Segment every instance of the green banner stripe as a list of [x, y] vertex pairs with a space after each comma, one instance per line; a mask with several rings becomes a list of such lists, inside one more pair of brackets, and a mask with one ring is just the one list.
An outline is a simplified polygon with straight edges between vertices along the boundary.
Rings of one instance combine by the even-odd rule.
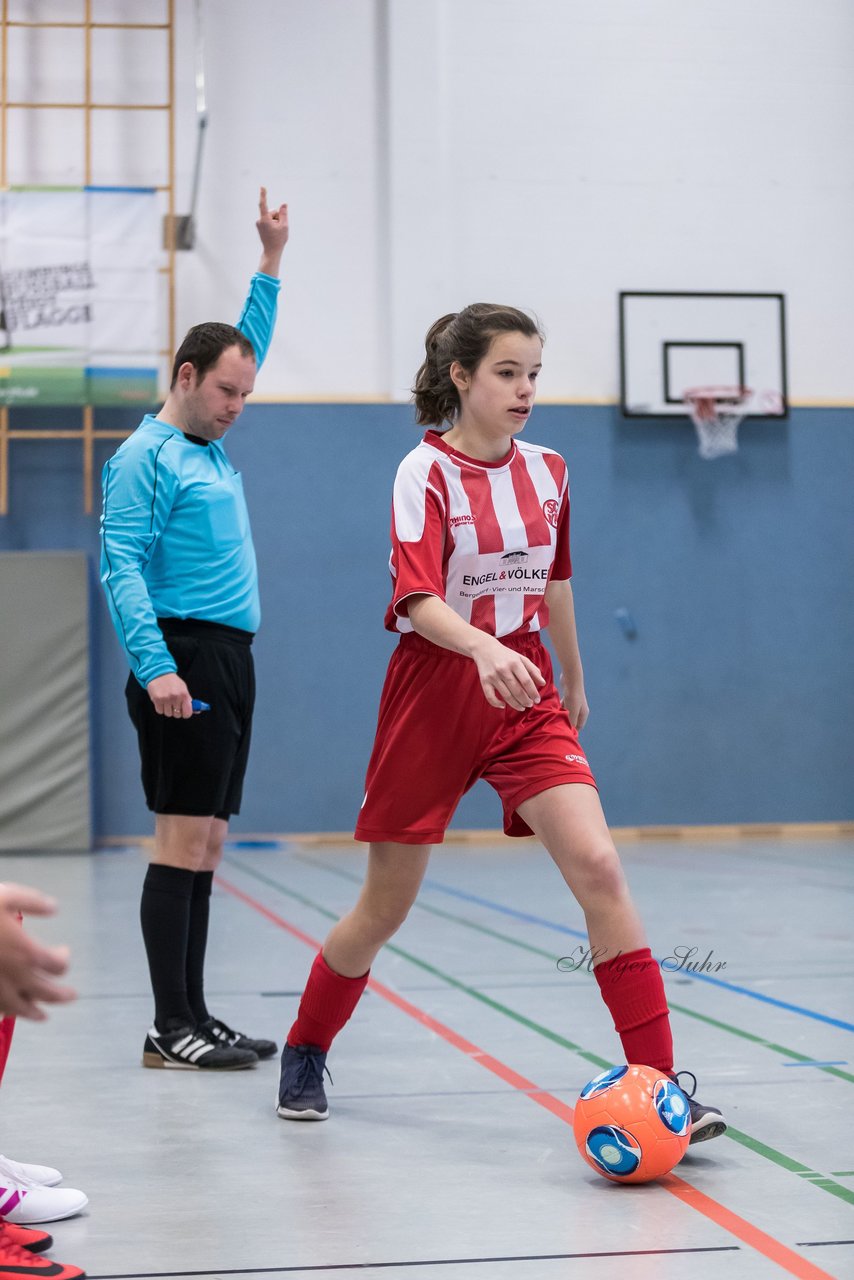
[[[384, 948], [454, 988], [461, 991], [530, 1030], [572, 1052], [601, 1069], [609, 1068], [613, 1063], [584, 1049], [573, 1042], [446, 973], [392, 943], [387, 943]], [[816, 1186], [854, 1205], [854, 1191], [848, 1189], [769, 1146], [730, 1126], [724, 1135], [780, 1167], [801, 1176]], [[308, 897], [289, 888], [232, 857], [226, 856], [224, 860], [247, 875], [314, 910], [328, 919], [337, 920], [338, 916]], [[331, 869], [312, 861], [311, 865]]]

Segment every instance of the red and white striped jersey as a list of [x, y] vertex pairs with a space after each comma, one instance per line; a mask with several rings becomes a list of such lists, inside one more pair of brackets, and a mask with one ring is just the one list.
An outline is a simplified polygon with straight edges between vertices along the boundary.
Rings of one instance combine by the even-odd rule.
[[469, 458], [446, 446], [440, 432], [431, 430], [399, 466], [393, 493], [391, 571], [394, 593], [384, 621], [389, 631], [412, 632], [406, 601], [409, 596], [420, 593], [438, 596], [466, 621], [494, 636], [538, 631], [549, 623], [544, 594], [549, 581], [570, 579], [568, 478], [565, 461], [552, 450], [515, 440], [505, 458], [493, 464]]

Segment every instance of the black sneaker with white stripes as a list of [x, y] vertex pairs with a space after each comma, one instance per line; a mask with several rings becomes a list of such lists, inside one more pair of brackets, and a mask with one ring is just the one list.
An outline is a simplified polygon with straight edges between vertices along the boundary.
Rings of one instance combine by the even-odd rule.
[[199, 1024], [199, 1028], [215, 1039], [218, 1044], [250, 1050], [256, 1054], [259, 1059], [264, 1059], [272, 1057], [277, 1053], [277, 1045], [272, 1041], [264, 1039], [256, 1039], [234, 1030], [218, 1018], [210, 1017], [204, 1022]]
[[155, 1026], [151, 1028], [145, 1039], [142, 1061], [143, 1067], [197, 1070], [236, 1070], [255, 1066], [259, 1057], [253, 1050], [221, 1044], [204, 1028], [187, 1026], [173, 1031], [159, 1032]]

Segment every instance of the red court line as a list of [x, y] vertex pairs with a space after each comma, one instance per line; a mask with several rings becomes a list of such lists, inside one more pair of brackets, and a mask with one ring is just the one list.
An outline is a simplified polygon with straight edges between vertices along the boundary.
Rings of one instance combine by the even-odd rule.
[[[658, 1181], [659, 1186], [800, 1280], [836, 1280], [832, 1276], [673, 1173]], [[572, 1126], [574, 1111], [570, 1106], [546, 1092], [506, 1065], [372, 977], [367, 983], [371, 990], [475, 1061], [507, 1084], [520, 1091], [568, 1125]], [[284, 931], [317, 951], [322, 944], [217, 874], [216, 884]]]

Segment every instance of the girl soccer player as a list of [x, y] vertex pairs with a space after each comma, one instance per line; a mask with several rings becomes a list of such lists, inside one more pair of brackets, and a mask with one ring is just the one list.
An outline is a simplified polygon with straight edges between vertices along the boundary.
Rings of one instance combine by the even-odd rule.
[[[514, 308], [479, 303], [436, 321], [426, 336], [426, 355], [414, 386], [417, 422], [431, 428], [398, 469], [393, 498], [391, 571], [394, 589], [384, 625], [401, 636], [386, 677], [356, 838], [370, 843], [367, 877], [355, 907], [335, 925], [316, 958], [283, 1054], [277, 1114], [290, 1120], [326, 1119], [328, 1110], [322, 1079], [327, 1050], [359, 1001], [375, 955], [405, 920], [425, 874], [432, 844], [441, 842], [460, 798], [482, 776], [502, 798], [506, 834], [540, 838], [584, 912], [596, 979], [620, 1037], [625, 1059], [673, 1074], [672, 1038], [661, 972], [650, 951], [604, 818], [595, 782], [577, 735], [588, 717], [571, 590], [567, 467], [558, 453], [518, 440], [532, 411], [544, 340], [534, 320]], [[727, 1128], [720, 1112], [691, 1100], [692, 1143], [716, 1136]], [[548, 629], [561, 669], [559, 694], [540, 631]]]

